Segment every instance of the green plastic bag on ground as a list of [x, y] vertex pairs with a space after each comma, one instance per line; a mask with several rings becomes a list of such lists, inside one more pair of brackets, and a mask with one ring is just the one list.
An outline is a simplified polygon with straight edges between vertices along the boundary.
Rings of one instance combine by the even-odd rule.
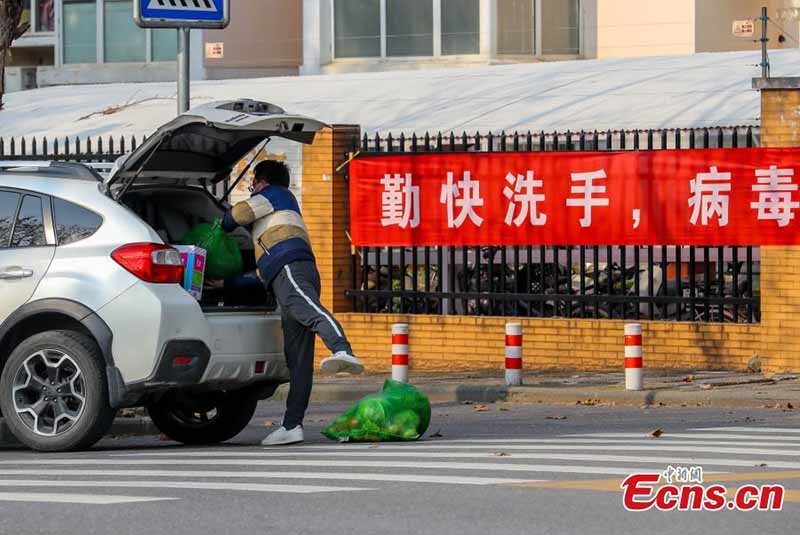
[[243, 263], [241, 253], [236, 242], [226, 234], [221, 225], [220, 221], [216, 219], [213, 224], [201, 223], [194, 226], [181, 240], [183, 245], [195, 245], [206, 250], [205, 279], [224, 279], [241, 274], [243, 270]]
[[380, 393], [368, 395], [352, 406], [321, 432], [328, 438], [344, 442], [363, 442], [417, 440], [424, 434], [430, 424], [431, 412], [430, 402], [425, 395], [411, 385], [387, 379]]

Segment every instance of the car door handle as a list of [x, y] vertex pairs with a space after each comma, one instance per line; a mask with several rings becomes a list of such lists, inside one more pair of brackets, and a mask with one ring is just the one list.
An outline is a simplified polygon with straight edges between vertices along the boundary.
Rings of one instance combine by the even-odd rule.
[[0, 272], [0, 280], [7, 280], [20, 279], [32, 277], [34, 273], [33, 270], [20, 268], [10, 268]]

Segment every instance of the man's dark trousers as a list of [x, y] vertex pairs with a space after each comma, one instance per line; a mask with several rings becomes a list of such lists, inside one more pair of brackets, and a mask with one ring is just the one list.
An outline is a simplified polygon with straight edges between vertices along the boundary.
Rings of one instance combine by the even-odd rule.
[[290, 386], [283, 426], [288, 430], [302, 424], [310, 397], [313, 381], [315, 336], [317, 333], [332, 353], [343, 351], [352, 355], [352, 350], [341, 326], [333, 316], [320, 302], [320, 278], [316, 265], [313, 261], [298, 261], [286, 265], [273, 280], [271, 285], [281, 310], [284, 341], [284, 350], [290, 374]]

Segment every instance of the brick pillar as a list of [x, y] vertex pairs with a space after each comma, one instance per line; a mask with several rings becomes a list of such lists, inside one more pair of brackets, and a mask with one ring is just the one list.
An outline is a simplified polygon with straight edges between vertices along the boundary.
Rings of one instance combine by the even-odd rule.
[[346, 160], [347, 153], [353, 149], [360, 134], [360, 127], [335, 125], [318, 133], [313, 144], [303, 148], [302, 210], [309, 232], [321, 277], [322, 290], [321, 301], [333, 313], [351, 311], [352, 302], [344, 296], [352, 280], [351, 250], [347, 232], [349, 228], [349, 190], [345, 175], [346, 168], [336, 173], [336, 168]]
[[[800, 370], [800, 310], [800, 247], [776, 247], [761, 247], [761, 299], [762, 365], [766, 371], [775, 372]], [[754, 79], [753, 87], [761, 90], [761, 147], [800, 147], [800, 78], [773, 78], [764, 80]], [[800, 173], [796, 172], [795, 181], [800, 180]]]

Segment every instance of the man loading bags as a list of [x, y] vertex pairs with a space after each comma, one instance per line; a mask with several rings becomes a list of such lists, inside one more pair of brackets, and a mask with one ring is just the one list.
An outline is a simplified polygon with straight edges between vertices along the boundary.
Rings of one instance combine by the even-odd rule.
[[321, 362], [322, 372], [333, 374], [341, 372], [358, 374], [363, 372], [363, 365], [355, 356], [340, 324], [320, 303], [320, 279], [307, 231], [296, 199], [289, 189], [290, 181], [289, 170], [283, 162], [265, 161], [256, 166], [251, 198], [236, 204], [224, 217], [222, 224], [227, 233], [239, 226], [251, 225], [256, 254], [259, 277], [265, 286], [272, 289], [281, 308], [285, 355], [290, 372], [290, 388], [283, 425], [264, 439], [262, 445], [282, 445], [303, 442], [302, 424], [312, 388], [315, 333], [334, 354]]

